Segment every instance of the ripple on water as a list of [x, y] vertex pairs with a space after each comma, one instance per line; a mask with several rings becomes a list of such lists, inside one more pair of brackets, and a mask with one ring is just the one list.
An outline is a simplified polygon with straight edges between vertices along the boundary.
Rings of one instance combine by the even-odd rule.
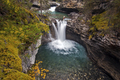
[[44, 61], [42, 62], [44, 63], [40, 65], [41, 67], [49, 70], [51, 72], [47, 73], [46, 80], [113, 80], [111, 79], [105, 74], [101, 71], [94, 65], [92, 64], [88, 58], [85, 50], [83, 46], [78, 44], [78, 43], [75, 42], [70, 40], [66, 40], [62, 42], [58, 40], [56, 40], [54, 41], [49, 43], [45, 45], [42, 45], [39, 49], [38, 54], [36, 56], [36, 60]]

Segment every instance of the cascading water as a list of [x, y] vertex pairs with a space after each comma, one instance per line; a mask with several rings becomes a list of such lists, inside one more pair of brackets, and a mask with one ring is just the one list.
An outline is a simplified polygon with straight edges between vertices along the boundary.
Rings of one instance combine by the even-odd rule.
[[60, 21], [62, 20], [56, 20], [57, 26], [53, 23], [52, 23], [55, 33], [55, 39], [53, 39], [51, 34], [49, 33], [50, 38], [49, 39], [53, 40], [52, 41], [43, 45], [40, 47], [38, 52], [36, 56], [36, 60], [43, 61], [43, 63], [40, 67], [44, 68], [49, 70], [49, 73], [47, 73], [46, 80], [101, 80], [99, 79], [106, 80], [111, 80], [110, 78], [98, 69], [97, 70], [96, 66], [91, 63], [87, 57], [86, 52], [83, 46], [74, 41], [70, 40], [67, 40], [65, 34], [66, 36], [66, 27], [67, 21], [64, 21], [70, 19], [64, 19], [66, 20]]
[[50, 8], [49, 11], [54, 12], [56, 8], [56, 6], [54, 6]]
[[57, 29], [54, 23], [52, 23], [53, 27], [55, 31], [55, 36], [58, 40], [58, 34]]
[[54, 39], [54, 37], [53, 39], [50, 31], [49, 30], [48, 36], [49, 38], [47, 39], [53, 41]]
[[67, 21], [63, 20], [64, 21], [60, 21], [56, 20], [57, 24], [57, 29], [54, 23], [52, 23], [53, 27], [54, 27], [55, 33], [57, 40], [64, 41], [66, 38], [65, 34], [66, 36], [65, 32], [67, 23]]
[[[53, 41], [49, 43], [50, 48], [52, 49], [56, 48], [54, 49], [61, 49], [65, 51], [67, 51], [71, 49], [71, 48], [75, 48], [73, 47], [75, 46], [73, 41], [69, 40], [66, 40], [66, 29], [67, 21], [63, 20], [64, 21], [59, 20], [61, 21], [57, 20], [56, 19], [57, 24], [57, 28], [53, 22], [52, 24], [55, 32], [56, 40], [53, 40]], [[65, 52], [61, 54], [66, 54], [66, 52]], [[67, 54], [69, 54], [68, 52]]]
[[63, 20], [64, 21], [60, 21], [56, 20], [58, 28], [58, 40], [63, 41], [66, 39], [66, 35], [65, 32], [66, 34], [66, 29], [67, 21]]

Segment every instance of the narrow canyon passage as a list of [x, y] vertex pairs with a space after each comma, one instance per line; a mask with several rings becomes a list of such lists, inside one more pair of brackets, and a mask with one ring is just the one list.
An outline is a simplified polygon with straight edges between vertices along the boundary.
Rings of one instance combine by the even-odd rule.
[[[44, 61], [43, 62], [40, 66], [40, 68], [48, 69], [49, 71], [46, 76], [45, 80], [112, 80], [109, 76], [104, 73], [93, 64], [92, 63], [87, 56], [87, 54], [85, 48], [81, 45], [76, 42], [71, 40], [67, 40], [66, 37], [66, 27], [67, 21], [65, 20], [60, 20], [56, 19], [57, 24], [52, 23], [53, 28], [55, 32], [55, 38], [52, 37], [51, 32], [48, 34], [51, 35], [49, 38], [52, 41], [45, 44], [40, 47], [38, 52], [36, 56], [36, 60], [40, 61]], [[40, 79], [42, 80], [42, 78]]]

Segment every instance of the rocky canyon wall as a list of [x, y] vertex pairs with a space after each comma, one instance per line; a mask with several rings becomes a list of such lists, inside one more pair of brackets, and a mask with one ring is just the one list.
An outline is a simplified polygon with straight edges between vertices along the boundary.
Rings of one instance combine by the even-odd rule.
[[[66, 34], [67, 39], [70, 39], [75, 41], [81, 44], [85, 47], [88, 54], [88, 57], [97, 65], [108, 73], [112, 78], [116, 80], [120, 80], [120, 38], [113, 29], [111, 32], [112, 34], [107, 33], [103, 36], [100, 36], [99, 32], [97, 32], [97, 35], [95, 35], [90, 38], [88, 37], [90, 36], [89, 31], [90, 27], [86, 22], [89, 15], [84, 15], [83, 12], [83, 8], [84, 2], [77, 3], [74, 1], [66, 1], [68, 2], [63, 2], [60, 6], [56, 8], [56, 11], [67, 13], [71, 13], [69, 15], [71, 18], [71, 20], [69, 20], [67, 25]], [[91, 15], [98, 14], [102, 13], [103, 12], [108, 9], [108, 7], [112, 0], [110, 2], [105, 0], [102, 0], [104, 1], [98, 4], [100, 5], [96, 5], [91, 12]], [[78, 12], [79, 9], [79, 14]], [[72, 10], [73, 9], [75, 10]]]
[[82, 17], [84, 18], [82, 19], [85, 19], [83, 15], [79, 15], [78, 13], [71, 13], [71, 16], [74, 16], [72, 20], [70, 21], [68, 21], [67, 29], [66, 29], [67, 34], [67, 38], [70, 39], [71, 39], [81, 44], [86, 48], [88, 55], [89, 58], [97, 65], [103, 69], [111, 76], [112, 76], [112, 78], [116, 80], [120, 80], [120, 39], [115, 36], [108, 34], [107, 34], [104, 36], [93, 36], [90, 40], [89, 37], [88, 29], [89, 31], [89, 26], [85, 24], [84, 20], [82, 20], [78, 21], [77, 18], [75, 20], [76, 15], [78, 15]]
[[30, 69], [35, 62], [35, 58], [39, 48], [40, 44], [41, 46], [41, 41], [42, 35], [37, 41], [36, 43], [31, 44], [31, 46], [29, 46], [29, 48], [24, 52], [25, 56], [21, 57], [22, 61], [22, 66], [24, 74], [25, 73], [27, 73], [27, 70]]

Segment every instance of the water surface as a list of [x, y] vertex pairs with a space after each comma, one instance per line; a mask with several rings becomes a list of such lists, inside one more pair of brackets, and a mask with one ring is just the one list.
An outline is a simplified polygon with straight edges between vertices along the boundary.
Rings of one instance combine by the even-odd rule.
[[[47, 10], [42, 10], [42, 13], [45, 14], [49, 14], [50, 16], [50, 18], [62, 19], [64, 15], [66, 18], [69, 18], [67, 14], [55, 11], [55, 10], [57, 6], [54, 6], [49, 9]], [[41, 13], [41, 11], [38, 12]]]
[[[66, 40], [63, 42], [61, 42], [57, 40], [54, 41], [41, 46], [39, 49], [38, 54], [36, 56], [36, 60], [39, 60], [44, 62], [39, 66], [41, 67], [49, 70], [49, 73], [47, 73], [46, 80], [112, 80], [109, 77], [100, 70], [94, 65], [93, 66], [92, 62], [88, 59], [87, 54], [83, 46], [79, 44], [76, 42], [70, 40]], [[64, 45], [66, 46], [63, 46]]]

